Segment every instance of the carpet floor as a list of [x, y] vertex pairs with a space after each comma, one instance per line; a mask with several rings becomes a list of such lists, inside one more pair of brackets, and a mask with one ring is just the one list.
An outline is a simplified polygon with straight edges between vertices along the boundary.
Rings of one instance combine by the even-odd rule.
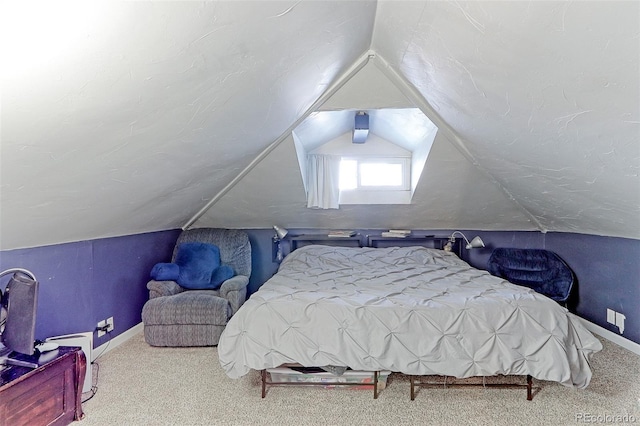
[[389, 376], [386, 389], [374, 401], [372, 391], [345, 388], [329, 389], [310, 387], [269, 387], [265, 400], [261, 398], [259, 373], [254, 371], [238, 380], [229, 379], [218, 364], [217, 348], [157, 348], [146, 345], [141, 333], [98, 359], [99, 369], [94, 367], [94, 377], [98, 373], [98, 390], [95, 396], [82, 405], [86, 415], [78, 426], [107, 425], [373, 425], [383, 424], [404, 425], [571, 425], [585, 423], [606, 424], [632, 422], [640, 423], [640, 356], [602, 339], [604, 349], [592, 358], [593, 377], [589, 386], [583, 390], [568, 388], [552, 382], [534, 380], [535, 393], [532, 401], [526, 401], [526, 389], [511, 389], [476, 387], [430, 388], [420, 389], [414, 401], [410, 400], [409, 377], [394, 373]]

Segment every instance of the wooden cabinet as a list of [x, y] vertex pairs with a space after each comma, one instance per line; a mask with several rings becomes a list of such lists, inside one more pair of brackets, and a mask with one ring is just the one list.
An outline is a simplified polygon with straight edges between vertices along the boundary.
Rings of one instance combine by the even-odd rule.
[[35, 369], [13, 366], [7, 367], [0, 371], [0, 426], [13, 426], [26, 425], [32, 426], [49, 425], [65, 425], [84, 417], [81, 404], [81, 398], [82, 388], [86, 371], [86, 359], [84, 353], [79, 348], [71, 347], [60, 347], [53, 353], [45, 353], [39, 358], [35, 358], [40, 366]]

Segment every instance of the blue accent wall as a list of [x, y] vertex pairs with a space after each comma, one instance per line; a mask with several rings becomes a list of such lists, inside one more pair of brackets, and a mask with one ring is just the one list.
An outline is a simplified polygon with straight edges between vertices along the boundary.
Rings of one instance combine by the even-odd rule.
[[[140, 323], [142, 306], [149, 296], [146, 287], [152, 266], [156, 263], [170, 260], [179, 230], [127, 236], [0, 252], [0, 270], [15, 267], [25, 268], [33, 272], [40, 283], [36, 330], [36, 339], [71, 333], [94, 331], [98, 322], [109, 317], [114, 317], [114, 331], [98, 339], [94, 333], [94, 347], [99, 345]], [[9, 278], [4, 276], [0, 287], [4, 289]]]
[[578, 297], [576, 311], [578, 315], [619, 335], [618, 327], [606, 323], [606, 310], [609, 308], [626, 315], [624, 337], [640, 344], [640, 241], [631, 239], [560, 233], [548, 233], [545, 237], [545, 248], [555, 252], [566, 261], [576, 273], [578, 285]]
[[[148, 297], [146, 286], [150, 270], [155, 263], [169, 261], [180, 229], [160, 232], [0, 252], [0, 270], [12, 267], [21, 267], [31, 270], [41, 283], [40, 289], [36, 338], [41, 339], [56, 335], [94, 330], [98, 321], [114, 316], [115, 332], [94, 341], [96, 347], [141, 322], [141, 309]], [[619, 335], [618, 328], [606, 322], [606, 309], [611, 308], [626, 315], [624, 337], [640, 344], [640, 240], [565, 233], [511, 232], [478, 232], [462, 230], [469, 239], [479, 234], [486, 244], [487, 248], [469, 251], [467, 261], [476, 267], [484, 269], [492, 249], [497, 247], [542, 248], [556, 252], [575, 272], [578, 284], [575, 311], [578, 315]], [[270, 229], [247, 230], [252, 246], [252, 274], [249, 284], [249, 294], [253, 293], [276, 272], [279, 265], [272, 261], [272, 237], [275, 233]], [[292, 235], [307, 233], [319, 234], [320, 230], [290, 229]], [[419, 232], [447, 237], [451, 232], [439, 230]], [[358, 230], [363, 234], [379, 234], [380, 230]], [[8, 279], [4, 277], [0, 288], [4, 288]]]
[[487, 247], [483, 249], [470, 251], [470, 262], [473, 266], [484, 269], [493, 248], [500, 247], [529, 248], [540, 248], [555, 252], [566, 262], [575, 273], [577, 286], [574, 303], [570, 305], [571, 310], [579, 316], [616, 334], [620, 334], [617, 326], [607, 323], [607, 307], [626, 315], [624, 332], [621, 336], [640, 344], [640, 240], [569, 233], [509, 232], [481, 232], [465, 231], [466, 236], [480, 235]]

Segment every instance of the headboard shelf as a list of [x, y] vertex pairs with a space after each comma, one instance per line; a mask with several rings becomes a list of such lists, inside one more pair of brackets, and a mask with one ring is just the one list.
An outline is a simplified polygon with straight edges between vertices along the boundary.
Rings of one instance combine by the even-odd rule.
[[344, 237], [340, 236], [328, 236], [328, 234], [304, 234], [288, 237], [287, 238], [290, 242], [292, 251], [296, 250], [300, 246], [314, 244], [330, 243], [330, 245], [337, 245], [355, 247], [363, 247], [362, 236], [358, 234], [353, 236]]
[[[303, 235], [288, 236], [284, 239], [290, 243], [290, 251], [294, 251], [300, 247], [311, 244], [315, 244], [350, 247], [367, 247], [378, 248], [396, 246], [404, 246], [415, 245], [442, 250], [449, 240], [449, 237], [436, 237], [433, 235], [413, 235], [405, 237], [386, 237], [379, 235], [363, 235], [357, 234], [353, 236], [328, 236], [328, 234], [301, 234]], [[461, 257], [463, 244], [461, 238], [456, 238], [452, 251]]]
[[[444, 237], [440, 237], [436, 238], [432, 235], [420, 236], [415, 236], [413, 235], [405, 237], [395, 237], [375, 236], [367, 235], [368, 242], [368, 246], [378, 248], [381, 244], [381, 242], [391, 242], [396, 243], [401, 241], [405, 242], [418, 243], [423, 243], [426, 241], [434, 241], [434, 247], [441, 249], [449, 238]], [[441, 244], [438, 244], [440, 240], [442, 240]]]
[[[449, 237], [436, 237], [433, 235], [427, 235], [421, 236], [411, 235], [413, 236], [401, 237], [369, 236], [367, 236], [367, 246], [375, 248], [395, 246], [402, 245], [402, 246], [415, 245], [438, 249], [443, 249], [447, 242], [449, 241]], [[456, 238], [456, 242], [453, 247], [452, 251], [460, 257], [462, 245], [460, 239]]]

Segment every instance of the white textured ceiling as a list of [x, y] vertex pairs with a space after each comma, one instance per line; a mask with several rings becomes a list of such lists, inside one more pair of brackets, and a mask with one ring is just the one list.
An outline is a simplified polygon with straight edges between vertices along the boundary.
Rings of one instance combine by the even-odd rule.
[[640, 238], [640, 3], [623, 1], [553, 2], [409, 2], [398, 5], [392, 1], [379, 2], [372, 46], [399, 73], [420, 92], [437, 113], [458, 135], [471, 158], [492, 176], [537, 222], [540, 229]]
[[[640, 6], [638, 2], [596, 2], [276, 1], [250, 2], [99, 2], [95, 11], [82, 3], [55, 2], [48, 8], [7, 9], [10, 2], [2, 2], [0, 40], [3, 52], [1, 105], [0, 242], [3, 250], [181, 227], [212, 201], [195, 225], [262, 227], [278, 222], [284, 226], [327, 227], [397, 227], [407, 223], [416, 228], [537, 229], [640, 238], [640, 64]], [[418, 106], [440, 129], [412, 205], [367, 209], [353, 205], [335, 212], [307, 212], [290, 132], [328, 88], [370, 49], [385, 61], [387, 75], [396, 73], [410, 104], [405, 106], [389, 84], [371, 88], [378, 98], [334, 95], [330, 109], [373, 108]], [[19, 48], [29, 34], [29, 44]]]

